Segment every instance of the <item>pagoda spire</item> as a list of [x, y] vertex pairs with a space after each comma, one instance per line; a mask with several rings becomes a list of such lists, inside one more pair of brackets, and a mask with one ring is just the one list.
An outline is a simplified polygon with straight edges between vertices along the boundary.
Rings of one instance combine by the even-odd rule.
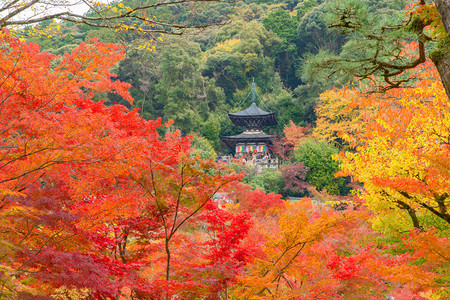
[[255, 83], [254, 78], [253, 76], [252, 89], [252, 104], [256, 104], [255, 102], [256, 98], [256, 94]]

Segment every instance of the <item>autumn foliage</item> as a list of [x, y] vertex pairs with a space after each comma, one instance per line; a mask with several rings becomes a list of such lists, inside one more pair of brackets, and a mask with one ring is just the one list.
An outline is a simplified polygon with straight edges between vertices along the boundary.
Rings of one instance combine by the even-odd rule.
[[[328, 128], [334, 126], [342, 131], [336, 133], [352, 147], [353, 151], [343, 152], [337, 157], [341, 162], [341, 171], [338, 175], [350, 175], [354, 181], [364, 187], [358, 191], [358, 198], [375, 214], [371, 218], [373, 228], [394, 239], [402, 239], [401, 248], [410, 250], [412, 260], [430, 274], [435, 280], [426, 284], [434, 286], [438, 299], [448, 297], [448, 271], [448, 262], [449, 232], [449, 219], [450, 151], [449, 143], [450, 131], [450, 103], [440, 82], [438, 73], [430, 61], [415, 69], [415, 81], [412, 87], [388, 90], [384, 95], [368, 93], [363, 89], [345, 89], [329, 91], [322, 97], [331, 97], [348, 102], [348, 115], [354, 111], [363, 127], [350, 126], [356, 122], [344, 117], [336, 126], [328, 121]], [[326, 121], [328, 112], [327, 108], [333, 109], [334, 105], [323, 101], [319, 119]], [[427, 300], [433, 292], [421, 292], [422, 296]], [[398, 297], [413, 297], [407, 293], [399, 292]], [[407, 51], [413, 51], [415, 44], [405, 46]], [[344, 261], [336, 261], [332, 266], [339, 266]], [[413, 282], [413, 275], [408, 281]]]
[[[421, 78], [414, 87], [389, 91], [382, 97], [359, 95], [357, 105], [377, 104], [379, 110], [369, 117], [364, 134], [357, 139], [356, 153], [347, 152], [343, 157], [343, 169], [345, 173], [353, 175], [355, 180], [363, 182], [366, 191], [364, 196], [373, 210], [379, 213], [378, 226], [386, 226], [398, 225], [397, 229], [402, 230], [413, 227], [423, 229], [432, 226], [448, 226], [450, 219], [447, 211], [450, 181], [449, 172], [450, 152], [449, 143], [450, 105], [442, 86], [438, 80], [438, 74], [429, 61], [418, 70]], [[399, 222], [395, 224], [387, 220], [395, 217]], [[348, 135], [350, 140], [355, 136]]]
[[[77, 291], [79, 298], [116, 298], [120, 294], [137, 297], [165, 297], [177, 293], [201, 295], [216, 293], [234, 274], [232, 270], [241, 268], [247, 256], [240, 246], [241, 237], [228, 238], [235, 232], [245, 236], [251, 223], [246, 213], [231, 215], [211, 203], [211, 198], [223, 186], [241, 177], [212, 162], [189, 157], [189, 139], [181, 137], [179, 132], [169, 133], [161, 137], [156, 130], [162, 127], [160, 120], [146, 121], [135, 111], [129, 111], [120, 105], [107, 106], [93, 99], [106, 92], [117, 93], [129, 101], [128, 85], [114, 80], [109, 68], [125, 56], [121, 47], [97, 42], [82, 44], [70, 54], [60, 57], [40, 52], [37, 46], [11, 38], [4, 30], [1, 34], [0, 90], [2, 109], [0, 185], [1, 196], [0, 253], [1, 297], [16, 298], [18, 293], [48, 296]], [[231, 229], [229, 234], [223, 233], [208, 239], [218, 227]], [[215, 274], [216, 280], [202, 281], [206, 273]], [[192, 243], [196, 245], [197, 252], [182, 251]], [[225, 251], [215, 249], [218, 243], [223, 243]], [[204, 210], [210, 212], [207, 216], [201, 214]], [[186, 264], [193, 257], [195, 262]], [[197, 274], [190, 271], [197, 268]], [[228, 271], [224, 274], [225, 264]]]
[[[359, 194], [346, 198], [348, 205], [339, 211], [326, 204], [328, 196], [324, 191], [319, 199], [303, 199], [296, 203], [285, 202], [280, 195], [265, 193], [240, 183], [242, 176], [213, 161], [193, 157], [189, 137], [182, 137], [178, 131], [166, 131], [160, 119], [149, 121], [119, 105], [106, 106], [101, 100], [103, 93], [117, 93], [130, 102], [129, 85], [116, 80], [109, 69], [124, 56], [122, 47], [92, 41], [61, 57], [39, 52], [38, 46], [12, 38], [6, 31], [2, 31], [0, 51], [0, 195], [0, 299], [288, 299], [380, 299], [389, 295], [401, 299], [438, 299], [446, 296], [449, 247], [446, 233], [448, 194], [448, 103], [439, 84], [432, 80], [432, 70], [425, 69], [430, 80], [392, 97], [358, 136], [359, 149], [342, 156], [344, 170], [365, 184]], [[288, 184], [290, 189], [304, 189], [305, 167], [299, 165], [285, 171], [293, 181]], [[295, 146], [309, 130], [291, 124], [286, 130], [286, 141]], [[409, 218], [413, 211], [417, 215], [418, 227]], [[383, 222], [386, 216], [396, 221], [387, 225]], [[344, 98], [346, 91], [332, 91]]]

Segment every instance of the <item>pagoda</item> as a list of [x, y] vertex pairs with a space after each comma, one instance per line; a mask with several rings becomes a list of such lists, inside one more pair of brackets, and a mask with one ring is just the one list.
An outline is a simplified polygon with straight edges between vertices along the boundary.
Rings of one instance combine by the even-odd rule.
[[240, 134], [232, 136], [222, 136], [221, 139], [231, 150], [237, 153], [250, 152], [268, 152], [268, 146], [271, 142], [271, 139], [275, 136], [265, 134], [262, 129], [263, 126], [272, 126], [277, 124], [277, 122], [273, 112], [267, 112], [258, 107], [255, 102], [256, 96], [255, 84], [253, 80], [252, 87], [252, 104], [248, 108], [236, 113], [229, 113], [230, 120], [236, 125], [244, 127], [244, 131]]

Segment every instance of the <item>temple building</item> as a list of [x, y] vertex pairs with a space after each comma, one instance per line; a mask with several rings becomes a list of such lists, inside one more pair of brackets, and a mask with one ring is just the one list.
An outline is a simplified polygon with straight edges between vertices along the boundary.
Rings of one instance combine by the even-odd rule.
[[262, 128], [265, 126], [272, 126], [277, 124], [277, 122], [273, 112], [268, 112], [263, 110], [256, 105], [256, 95], [255, 84], [253, 80], [252, 89], [252, 104], [248, 108], [236, 113], [229, 113], [230, 120], [236, 125], [244, 127], [244, 131], [240, 134], [232, 136], [221, 136], [222, 140], [231, 150], [237, 154], [240, 153], [247, 153], [251, 152], [266, 153], [269, 151], [268, 146], [271, 142], [271, 139], [275, 136], [265, 134]]

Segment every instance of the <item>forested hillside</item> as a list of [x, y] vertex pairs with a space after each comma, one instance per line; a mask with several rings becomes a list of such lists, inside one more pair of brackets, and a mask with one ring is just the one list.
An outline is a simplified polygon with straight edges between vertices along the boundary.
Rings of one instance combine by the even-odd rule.
[[[61, 29], [49, 38], [27, 38], [43, 46], [44, 50], [60, 55], [72, 49], [79, 43], [95, 38], [102, 42], [112, 42], [125, 45], [127, 49], [127, 58], [114, 67], [117, 79], [132, 84], [131, 91], [135, 103], [131, 106], [118, 96], [108, 94], [108, 103], [119, 103], [131, 108], [140, 108], [140, 114], [147, 119], [163, 118], [163, 120], [174, 119], [174, 126], [186, 134], [198, 133], [209, 141], [218, 153], [230, 151], [220, 141], [220, 136], [234, 134], [237, 130], [228, 119], [227, 113], [243, 109], [250, 104], [247, 96], [254, 77], [263, 107], [275, 112], [279, 123], [275, 131], [280, 134], [284, 126], [291, 120], [297, 125], [316, 124], [316, 114], [314, 108], [318, 104], [319, 94], [331, 88], [352, 85], [351, 78], [343, 72], [329, 72], [325, 75], [320, 68], [313, 70], [304, 61], [320, 52], [339, 54], [351, 37], [341, 34], [337, 28], [329, 28], [327, 23], [332, 17], [328, 8], [332, 1], [315, 0], [295, 1], [239, 1], [231, 3], [219, 3], [199, 8], [199, 13], [189, 22], [207, 24], [228, 23], [222, 26], [214, 26], [201, 30], [186, 31], [182, 36], [167, 36], [161, 37], [141, 36], [133, 32], [112, 30], [68, 23], [61, 24]], [[405, 14], [403, 1], [359, 1], [368, 5], [369, 13], [375, 15], [380, 22], [398, 24]], [[173, 6], [154, 11], [157, 15], [173, 21], [181, 22], [190, 16], [188, 12]], [[130, 0], [121, 2], [126, 6], [134, 2]], [[40, 25], [44, 27], [53, 25], [48, 21]], [[150, 44], [150, 50], [139, 46]]]
[[[275, 112], [279, 121], [278, 134], [290, 120], [299, 125], [314, 124], [316, 119], [314, 108], [320, 93], [335, 86], [339, 87], [348, 83], [348, 78], [339, 74], [329, 77], [307, 76], [304, 71], [304, 59], [322, 49], [338, 53], [347, 39], [336, 30], [328, 29], [324, 20], [327, 13], [327, 1], [306, 0], [289, 2], [277, 1], [240, 1], [233, 3], [218, 3], [205, 7], [197, 17], [207, 24], [228, 22], [223, 26], [215, 26], [199, 31], [189, 31], [181, 36], [165, 36], [152, 45], [154, 51], [137, 47], [150, 41], [150, 37], [143, 37], [131, 32], [115, 32], [105, 28], [93, 28], [86, 25], [61, 24], [61, 30], [49, 38], [28, 38], [50, 52], [59, 55], [74, 48], [77, 44], [95, 38], [102, 42], [112, 42], [127, 45], [127, 57], [114, 68], [117, 78], [132, 85], [131, 91], [134, 101], [132, 108], [140, 108], [140, 114], [147, 119], [161, 117], [165, 120], [173, 119], [175, 127], [181, 129], [184, 134], [198, 133], [209, 141], [218, 152], [227, 151], [227, 147], [220, 143], [219, 136], [234, 133], [234, 129], [226, 114], [250, 105], [247, 97], [253, 77], [262, 102], [261, 106]], [[391, 10], [401, 14], [403, 6], [400, 1], [388, 1], [369, 3], [372, 10], [391, 16]], [[176, 6], [156, 12], [181, 20], [187, 17], [184, 11], [177, 11]], [[119, 103], [131, 107], [122, 98], [109, 94], [109, 103]], [[41, 25], [45, 27], [53, 25], [49, 21]], [[199, 21], [193, 18], [192, 23]], [[124, 5], [130, 4], [124, 0]]]

